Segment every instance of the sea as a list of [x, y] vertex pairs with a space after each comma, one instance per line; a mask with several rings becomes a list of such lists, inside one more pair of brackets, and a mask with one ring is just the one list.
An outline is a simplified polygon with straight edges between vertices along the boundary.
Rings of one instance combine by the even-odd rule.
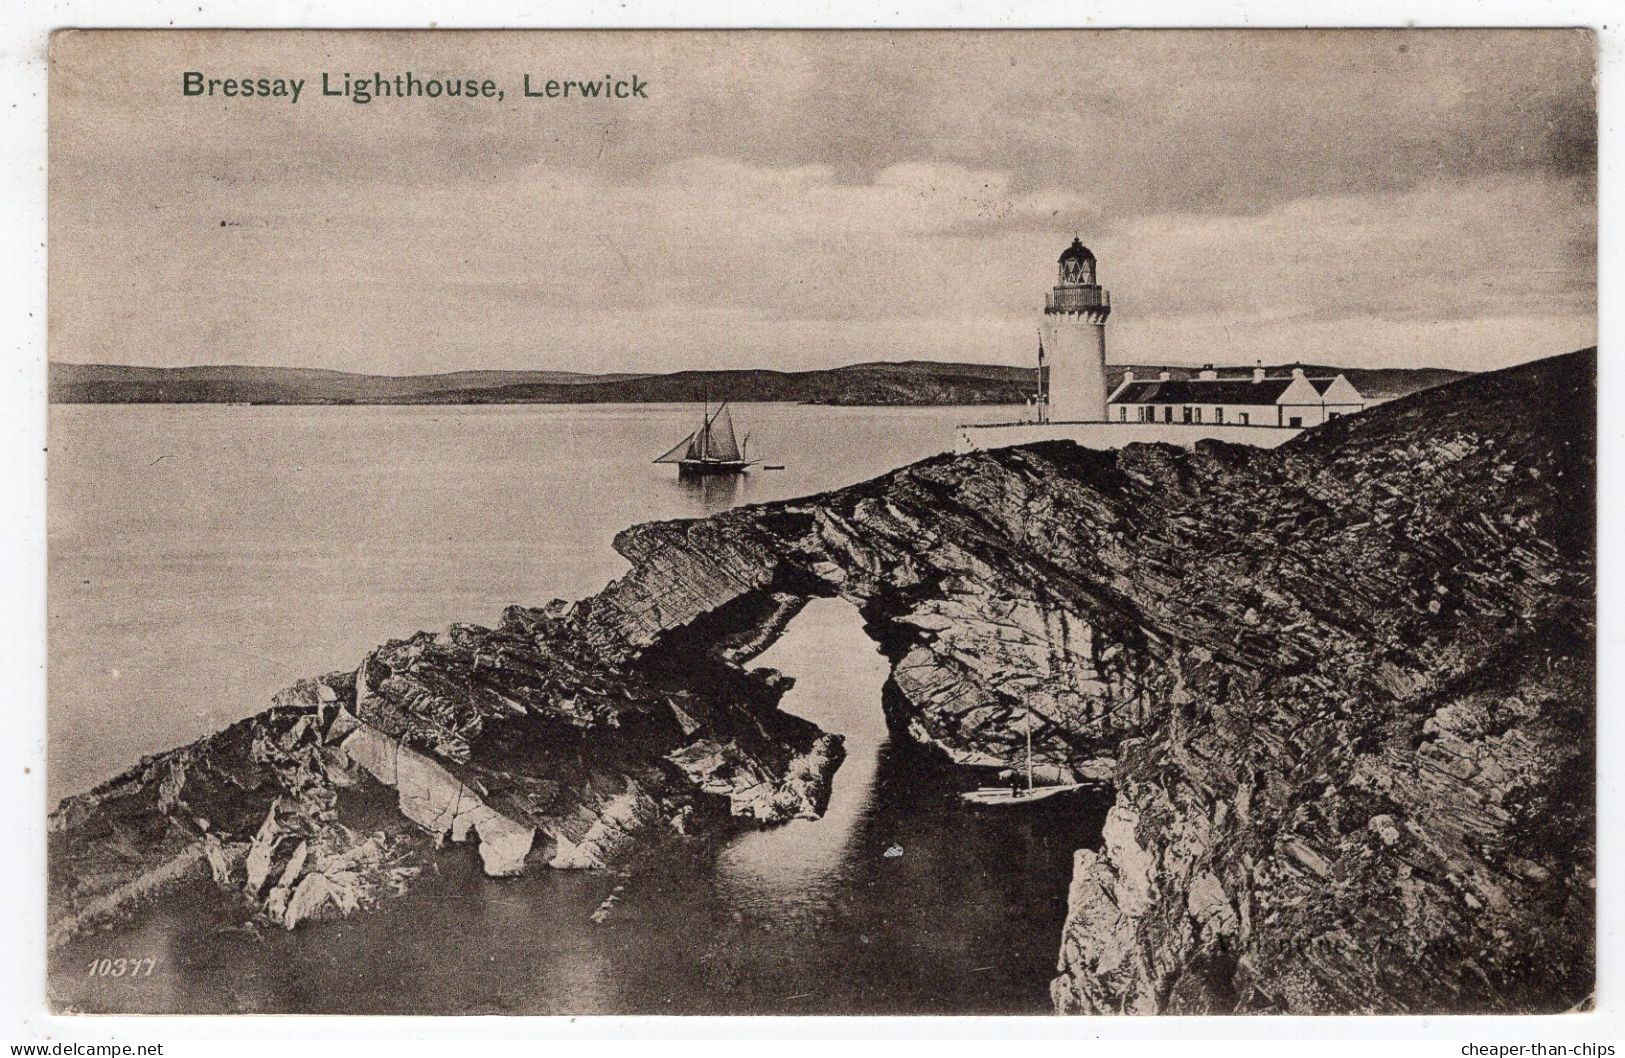
[[[49, 790], [52, 801], [114, 775], [144, 755], [190, 741], [266, 707], [272, 693], [301, 676], [353, 668], [376, 643], [454, 622], [494, 624], [504, 606], [591, 595], [627, 567], [611, 546], [615, 532], [639, 521], [687, 517], [849, 485], [946, 450], [955, 424], [1015, 418], [1013, 407], [864, 408], [748, 403], [730, 408], [754, 458], [785, 468], [691, 482], [652, 460], [699, 424], [698, 406], [640, 405], [349, 406], [52, 405], [49, 424]], [[232, 929], [239, 912], [204, 889], [66, 946], [52, 958], [51, 993], [59, 1007], [96, 1012], [877, 1014], [1046, 1013], [1074, 850], [1098, 846], [1106, 799], [1080, 791], [1025, 808], [969, 809], [954, 793], [959, 777], [886, 728], [880, 704], [887, 668], [850, 604], [834, 599], [813, 601], [758, 661], [797, 678], [782, 707], [847, 737], [827, 814], [702, 844], [628, 875], [536, 869], [517, 879], [485, 879], [470, 848], [449, 845], [407, 894], [372, 912], [283, 932]], [[93, 972], [100, 958], [152, 958], [153, 973], [112, 979]], [[602, 923], [591, 915], [618, 885], [620, 899]]]

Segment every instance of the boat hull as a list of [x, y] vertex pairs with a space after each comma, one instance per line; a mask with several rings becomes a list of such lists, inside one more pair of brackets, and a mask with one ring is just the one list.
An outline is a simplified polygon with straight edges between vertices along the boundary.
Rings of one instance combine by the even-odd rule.
[[1073, 783], [1022, 790], [1012, 793], [1008, 787], [983, 787], [973, 791], [965, 792], [960, 795], [965, 802], [972, 805], [1000, 807], [1025, 805], [1044, 800], [1056, 795], [1080, 789], [1083, 784]]
[[683, 460], [678, 463], [679, 475], [685, 477], [697, 477], [715, 475], [731, 475], [746, 473], [750, 465], [747, 461], [694, 460]]

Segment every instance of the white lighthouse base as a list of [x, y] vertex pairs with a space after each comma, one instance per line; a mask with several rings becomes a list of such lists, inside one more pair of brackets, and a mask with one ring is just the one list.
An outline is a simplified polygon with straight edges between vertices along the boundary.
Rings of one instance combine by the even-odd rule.
[[1066, 440], [1091, 449], [1114, 450], [1135, 443], [1162, 443], [1191, 448], [1200, 440], [1209, 439], [1262, 448], [1274, 448], [1305, 431], [1300, 428], [1259, 425], [1156, 423], [1091, 421], [1083, 422], [1014, 423], [958, 426], [955, 430], [955, 452], [962, 453], [1048, 441]]

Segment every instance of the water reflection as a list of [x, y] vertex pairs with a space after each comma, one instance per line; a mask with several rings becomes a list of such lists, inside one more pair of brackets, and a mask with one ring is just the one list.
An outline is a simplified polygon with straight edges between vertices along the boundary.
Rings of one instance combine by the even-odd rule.
[[701, 475], [677, 474], [671, 479], [675, 488], [686, 495], [689, 501], [705, 513], [712, 513], [734, 506], [748, 496], [751, 490], [751, 474], [707, 474]]
[[[479, 406], [445, 417], [429, 408], [55, 406], [52, 417], [52, 781], [55, 794], [79, 788], [141, 755], [201, 736], [252, 710], [294, 677], [350, 665], [384, 637], [496, 612], [506, 603], [588, 595], [625, 569], [609, 542], [625, 526], [846, 486], [939, 451], [966, 409], [862, 409], [777, 405], [751, 409], [778, 452], [795, 453], [787, 470], [680, 482], [672, 467], [645, 462], [688, 427], [688, 410], [674, 406]], [[639, 868], [607, 923], [591, 918], [620, 876], [535, 869], [516, 879], [486, 879], [470, 846], [446, 846], [404, 896], [347, 919], [245, 933], [240, 899], [201, 881], [53, 954], [50, 984], [58, 1003], [85, 1011], [356, 1013], [1043, 1013], [1075, 848], [1096, 847], [1108, 800], [1060, 797], [1028, 811], [971, 813], [953, 795], [959, 776], [905, 738], [888, 741], [879, 701], [885, 668], [848, 605], [815, 602], [761, 661], [798, 678], [784, 706], [848, 737], [827, 816], [685, 850]], [[131, 954], [157, 957], [150, 978], [89, 978], [90, 959]], [[348, 796], [376, 798], [379, 827], [398, 812], [393, 791], [356, 789]], [[238, 630], [229, 652], [195, 649], [225, 624]], [[175, 708], [173, 702], [216, 703], [217, 715]], [[562, 495], [577, 502], [518, 502]]]
[[[823, 818], [738, 834], [721, 845], [671, 846], [624, 881], [623, 899], [605, 922], [592, 915], [622, 876], [608, 872], [531, 870], [515, 880], [484, 878], [475, 850], [458, 844], [441, 849], [405, 895], [349, 918], [252, 933], [241, 930], [242, 902], [203, 879], [104, 933], [86, 935], [53, 954], [50, 979], [57, 1004], [89, 1012], [212, 1013], [245, 1012], [435, 1014], [759, 1014], [1044, 1013], [1075, 849], [1096, 846], [1110, 798], [1066, 794], [1027, 809], [971, 811], [954, 794], [963, 777], [905, 737], [889, 740], [880, 703], [886, 668], [852, 606], [838, 599], [811, 602], [760, 661], [798, 678], [783, 707], [846, 736], [848, 751]], [[116, 953], [158, 956], [151, 978], [97, 979], [85, 975], [88, 960]], [[397, 812], [394, 791], [359, 786], [347, 810], [380, 820]]]
[[734, 408], [753, 433], [751, 453], [787, 467], [681, 483], [675, 467], [649, 461], [692, 428], [697, 408], [673, 404], [643, 405], [336, 406], [53, 405], [50, 423], [50, 766], [46, 780], [51, 801], [112, 776], [143, 755], [192, 741], [262, 708], [276, 691], [303, 676], [355, 666], [365, 653], [386, 639], [459, 621], [492, 622], [505, 606], [586, 597], [625, 572], [626, 560], [612, 547], [616, 534], [635, 523], [698, 516], [741, 504], [787, 499], [853, 484], [945, 449], [958, 422], [1013, 418], [1009, 409], [824, 407], [783, 403]]
[[889, 667], [863, 629], [861, 617], [852, 605], [840, 599], [819, 599], [808, 604], [786, 632], [757, 662], [793, 675], [797, 682], [782, 700], [782, 708], [845, 737], [846, 757], [834, 780], [830, 802], [824, 816], [817, 820], [796, 820], [782, 826], [745, 834], [726, 847], [718, 859], [718, 884], [722, 895], [741, 910], [769, 912], [782, 921], [788, 913], [800, 919], [820, 916], [848, 881], [844, 869], [855, 832], [871, 805], [880, 757], [889, 737], [879, 701]]

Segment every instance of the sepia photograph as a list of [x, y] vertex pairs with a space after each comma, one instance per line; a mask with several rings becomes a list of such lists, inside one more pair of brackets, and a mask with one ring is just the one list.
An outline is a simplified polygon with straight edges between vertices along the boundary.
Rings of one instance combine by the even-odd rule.
[[474, 31], [58, 28], [49, 38], [44, 1007], [54, 1015], [1556, 1015], [1598, 1008], [1598, 35], [1587, 28]]

